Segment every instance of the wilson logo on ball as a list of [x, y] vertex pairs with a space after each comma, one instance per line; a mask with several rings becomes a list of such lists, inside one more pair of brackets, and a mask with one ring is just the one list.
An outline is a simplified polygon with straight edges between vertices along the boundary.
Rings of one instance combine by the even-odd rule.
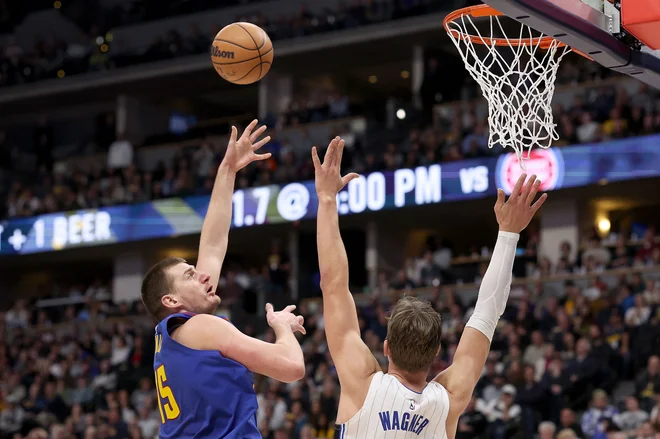
[[227, 51], [223, 51], [219, 50], [216, 46], [213, 46], [212, 51], [212, 56], [217, 57], [229, 59], [234, 59], [235, 55], [234, 52]]
[[245, 85], [252, 84], [260, 80], [268, 73], [273, 62], [274, 52], [272, 42], [264, 30], [253, 24], [245, 22], [238, 22], [227, 25], [219, 31], [213, 40], [210, 52], [213, 65], [222, 78], [233, 84]]
[[564, 172], [564, 162], [562, 154], [559, 150], [551, 149], [539, 149], [532, 149], [529, 159], [525, 159], [524, 163], [526, 170], [524, 171], [520, 168], [516, 154], [511, 153], [500, 156], [496, 168], [496, 180], [498, 187], [502, 188], [507, 195], [510, 195], [520, 175], [525, 172], [529, 175], [535, 174], [541, 182], [540, 191], [547, 191], [560, 188], [563, 184]]

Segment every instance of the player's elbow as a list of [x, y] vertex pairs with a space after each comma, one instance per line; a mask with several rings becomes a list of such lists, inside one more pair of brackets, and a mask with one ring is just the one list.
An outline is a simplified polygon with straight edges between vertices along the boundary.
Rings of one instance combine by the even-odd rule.
[[295, 381], [298, 381], [304, 378], [305, 378], [305, 364], [303, 363], [299, 363], [294, 369], [294, 373]]
[[330, 293], [334, 291], [338, 291], [340, 289], [344, 289], [348, 288], [348, 284], [347, 277], [335, 274], [334, 273], [325, 275], [322, 272], [320, 278], [320, 288], [323, 293]]
[[300, 380], [304, 378], [306, 372], [305, 365], [303, 361], [299, 362], [297, 362], [292, 366], [291, 370], [292, 380], [291, 382]]
[[298, 381], [305, 377], [305, 367], [304, 362], [291, 362], [284, 370], [280, 380], [285, 383], [290, 383]]

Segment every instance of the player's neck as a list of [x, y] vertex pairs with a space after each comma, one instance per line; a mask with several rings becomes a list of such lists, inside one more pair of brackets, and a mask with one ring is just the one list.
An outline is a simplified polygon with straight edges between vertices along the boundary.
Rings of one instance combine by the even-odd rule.
[[414, 391], [421, 393], [427, 385], [427, 380], [428, 372], [425, 371], [412, 373], [400, 370], [394, 365], [391, 362], [388, 369], [388, 374], [395, 377], [397, 379], [406, 387]]

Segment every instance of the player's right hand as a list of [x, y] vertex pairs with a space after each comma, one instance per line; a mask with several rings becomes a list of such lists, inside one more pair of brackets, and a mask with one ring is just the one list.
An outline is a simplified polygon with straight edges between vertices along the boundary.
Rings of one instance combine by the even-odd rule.
[[320, 198], [325, 195], [334, 198], [341, 189], [352, 180], [360, 176], [355, 173], [350, 173], [342, 177], [340, 168], [342, 159], [344, 144], [344, 140], [337, 136], [330, 143], [324, 157], [323, 164], [319, 159], [316, 147], [312, 147], [312, 157], [315, 170], [315, 185], [317, 193]]
[[273, 328], [280, 325], [283, 326], [288, 326], [292, 332], [300, 332], [306, 335], [306, 331], [303, 325], [304, 324], [304, 320], [303, 316], [296, 316], [291, 312], [296, 309], [296, 305], [290, 305], [281, 311], [275, 312], [271, 303], [267, 303], [265, 308], [266, 310], [266, 316], [268, 325]]
[[238, 172], [252, 162], [260, 160], [265, 160], [271, 157], [271, 153], [257, 154], [256, 151], [269, 142], [272, 137], [268, 136], [260, 140], [259, 139], [266, 129], [266, 126], [262, 126], [253, 132], [259, 121], [255, 119], [246, 127], [242, 135], [238, 138], [238, 131], [233, 125], [225, 156], [222, 162], [227, 167], [233, 172]]
[[508, 200], [505, 201], [505, 195], [502, 189], [498, 189], [497, 201], [494, 208], [497, 220], [500, 227], [500, 231], [519, 233], [526, 228], [537, 211], [543, 204], [547, 198], [547, 194], [542, 194], [535, 203], [534, 200], [536, 196], [541, 182], [533, 175], [524, 183], [527, 176], [524, 172], [519, 178]]

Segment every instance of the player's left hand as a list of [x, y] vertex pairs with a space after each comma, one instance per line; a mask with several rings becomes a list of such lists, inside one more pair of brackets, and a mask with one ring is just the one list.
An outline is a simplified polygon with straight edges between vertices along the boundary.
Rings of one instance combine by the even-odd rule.
[[297, 316], [292, 313], [296, 309], [296, 305], [289, 305], [284, 310], [275, 312], [272, 304], [268, 303], [266, 305], [266, 313], [267, 323], [272, 327], [279, 325], [285, 325], [289, 327], [293, 333], [299, 332], [305, 335], [306, 331], [303, 325], [304, 323], [304, 317], [299, 315]]
[[271, 157], [271, 153], [260, 154], [256, 154], [257, 150], [270, 141], [271, 137], [267, 136], [261, 140], [257, 141], [266, 129], [266, 125], [254, 130], [259, 121], [255, 119], [246, 127], [239, 139], [237, 128], [233, 126], [225, 157], [222, 162], [232, 171], [237, 172], [249, 164], [254, 161], [267, 159]]
[[312, 147], [312, 157], [315, 170], [315, 186], [319, 198], [324, 195], [335, 197], [342, 188], [352, 180], [359, 177], [357, 173], [350, 173], [342, 177], [340, 168], [343, 154], [344, 142], [340, 137], [336, 137], [330, 142], [322, 164], [319, 158], [316, 147]]
[[519, 178], [508, 200], [505, 201], [505, 195], [503, 189], [498, 189], [497, 201], [494, 208], [500, 231], [519, 233], [526, 228], [535, 214], [544, 203], [547, 198], [547, 194], [543, 194], [534, 202], [541, 182], [533, 175], [525, 182], [527, 176], [524, 172]]

